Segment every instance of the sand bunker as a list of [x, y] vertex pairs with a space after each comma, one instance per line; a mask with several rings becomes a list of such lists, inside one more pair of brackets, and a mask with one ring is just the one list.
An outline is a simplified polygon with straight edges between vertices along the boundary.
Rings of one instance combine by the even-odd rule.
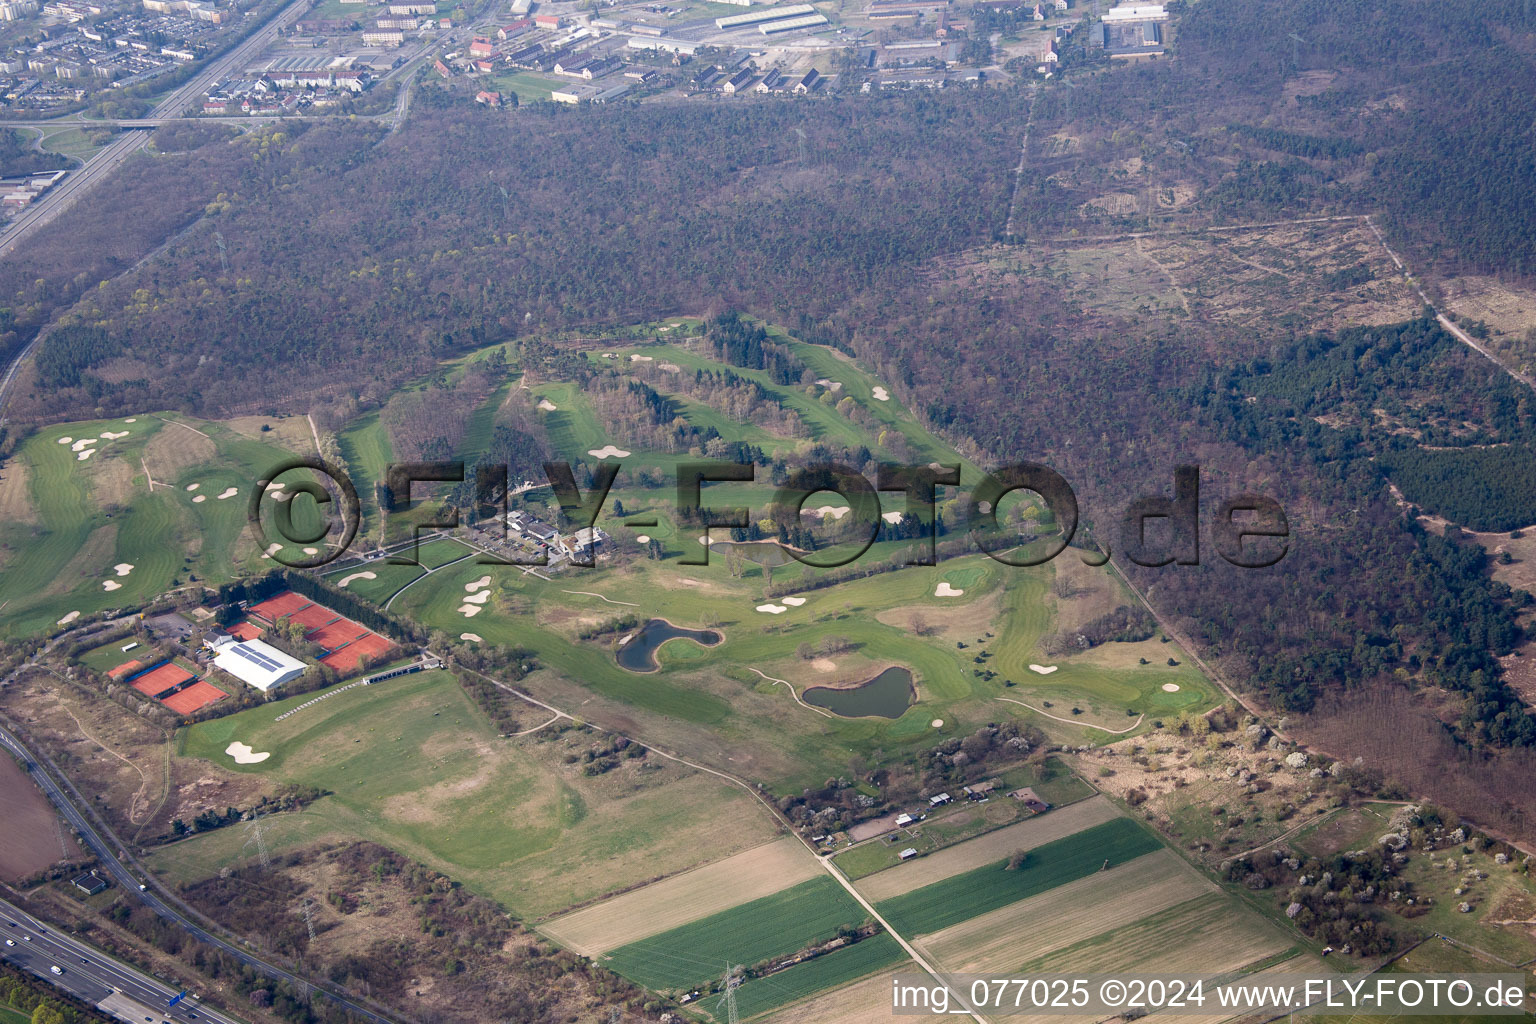
[[780, 600], [785, 605], [797, 607], [805, 604], [807, 599], [803, 597], [785, 597]]
[[109, 592], [120, 589], [122, 585], [114, 580], [109, 579], [102, 582], [103, 589]]
[[642, 355], [637, 353], [629, 355], [632, 362], [653, 362], [654, 358], [650, 356]]
[[117, 576], [122, 577], [129, 575], [135, 567], [132, 563], [119, 563], [113, 567]]
[[234, 487], [229, 487], [218, 495], [217, 496], [217, 500], [225, 500], [236, 495], [238, 492], [238, 488]]
[[756, 606], [755, 610], [762, 613], [775, 614], [781, 614], [787, 611], [786, 607], [779, 605], [770, 603]]
[[269, 492], [272, 500], [279, 502], [287, 502], [292, 496], [292, 495], [282, 491], [273, 490]]
[[114, 440], [129, 436], [130, 432], [126, 431], [115, 432], [109, 431], [104, 431], [101, 435], [104, 439]]
[[77, 461], [84, 461], [88, 459], [96, 453], [97, 449], [92, 448], [80, 452], [77, 456]]
[[460, 639], [478, 643], [483, 642], [483, 637], [477, 634], [469, 632], [460, 633]]
[[313, 547], [305, 547], [302, 549], [304, 554], [313, 556], [319, 553], [317, 548]]
[[650, 536], [642, 534], [636, 537], [636, 542], [643, 544], [648, 544], [651, 540]]
[[944, 725], [944, 720], [940, 719], [934, 719], [931, 723], [931, 728], [940, 728]]
[[249, 745], [237, 741], [229, 744], [224, 753], [232, 757], [239, 765], [261, 763], [271, 756], [270, 752], [254, 752]]
[[809, 510], [805, 510], [804, 514], [816, 516], [820, 516], [824, 520], [829, 517], [839, 521], [852, 510], [847, 506], [821, 506], [820, 508]]
[[538, 410], [549, 412], [557, 410], [557, 406], [547, 399], [540, 399], [537, 405]]
[[200, 483], [193, 483], [186, 486], [185, 490], [189, 492], [193, 492], [197, 491], [200, 487]]
[[65, 625], [79, 618], [81, 614], [79, 610], [70, 611], [70, 612], [56, 622], [59, 625]]
[[484, 609], [479, 605], [466, 603], [459, 606], [458, 611], [466, 617], [473, 617]]
[[698, 542], [702, 545], [707, 547], [716, 542], [707, 534], [698, 538]]
[[602, 448], [589, 450], [588, 454], [599, 459], [605, 459], [610, 457], [627, 458], [632, 452], [621, 449], [609, 443]]
[[71, 446], [71, 451], [80, 452], [85, 448], [97, 444], [98, 438], [84, 438], [74, 442]]
[[377, 578], [377, 574], [370, 571], [363, 571], [348, 575], [338, 582], [338, 588], [345, 588], [352, 582], [359, 579], [373, 580]]
[[935, 597], [956, 597], [961, 596], [966, 592], [962, 589], [956, 588], [946, 581], [941, 581], [937, 586], [935, 592]]
[[887, 390], [881, 386], [875, 386], [872, 391], [873, 398], [878, 401], [884, 402], [889, 400], [890, 396]]
[[131, 424], [136, 422], [136, 418], [128, 418], [123, 421], [126, 423]]
[[207, 497], [208, 496], [199, 494], [192, 498], [193, 503], [202, 503], [206, 501]]
[[464, 588], [466, 592], [473, 593], [479, 590], [486, 588], [490, 585], [491, 579], [490, 575], [484, 575], [478, 579], [466, 584]]
[[74, 439], [68, 436], [63, 436], [58, 439], [57, 443], [61, 445], [67, 445], [72, 444]]
[[270, 558], [273, 554], [282, 549], [282, 544], [275, 542], [268, 545], [266, 552], [261, 556], [264, 558]]
[[893, 525], [899, 524], [903, 520], [904, 513], [896, 511], [888, 512], [882, 514], [881, 518], [886, 522]]
[[463, 599], [465, 604], [478, 605], [484, 605], [489, 600], [491, 596], [488, 590], [486, 590], [467, 596]]
[[1180, 688], [1179, 684], [1167, 683], [1162, 685], [1162, 691], [1172, 693], [1179, 692]]
[[1047, 675], [1057, 671], [1058, 666], [1044, 666], [1032, 663], [1028, 666], [1030, 670], [1038, 674]]

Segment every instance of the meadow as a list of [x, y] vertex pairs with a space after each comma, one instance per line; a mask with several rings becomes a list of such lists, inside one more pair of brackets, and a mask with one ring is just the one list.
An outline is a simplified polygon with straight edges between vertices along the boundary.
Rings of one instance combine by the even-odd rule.
[[[202, 759], [229, 771], [323, 789], [331, 795], [268, 821], [267, 846], [276, 851], [336, 837], [371, 839], [431, 865], [526, 916], [539, 917], [622, 888], [762, 844], [778, 834], [778, 826], [751, 797], [710, 777], [669, 763], [634, 762], [600, 777], [587, 777], [563, 759], [593, 741], [584, 733], [566, 733], [554, 740], [503, 739], [448, 672], [427, 671], [336, 694], [279, 722], [275, 717], [317, 696], [305, 694], [192, 726], [177, 735], [179, 757]], [[173, 844], [154, 855], [153, 865], [176, 882], [202, 879], [255, 854], [245, 829], [222, 829]], [[271, 756], [259, 763], [239, 765], [224, 750], [236, 740]]]
[[1117, 818], [1028, 851], [1025, 861], [1015, 870], [1006, 870], [1006, 861], [998, 861], [876, 904], [880, 913], [902, 934], [922, 934], [935, 932], [996, 909], [1162, 848], [1161, 842], [1143, 826], [1127, 818]]
[[858, 927], [868, 915], [831, 877], [817, 877], [773, 895], [753, 900], [684, 926], [618, 948], [600, 959], [601, 964], [636, 982], [657, 991], [687, 988], [722, 975], [730, 964], [752, 964], [796, 952], [803, 947], [833, 938], [841, 927]]

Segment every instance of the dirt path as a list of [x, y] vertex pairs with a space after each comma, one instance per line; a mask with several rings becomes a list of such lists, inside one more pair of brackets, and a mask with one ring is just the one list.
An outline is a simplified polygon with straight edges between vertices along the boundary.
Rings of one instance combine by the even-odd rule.
[[[951, 990], [957, 1006], [963, 1006], [977, 1024], [988, 1024], [983, 1018], [969, 1009], [969, 1004], [961, 993], [952, 988], [912, 944], [886, 921], [868, 900], [859, 893], [828, 856], [824, 856], [797, 832], [788, 828], [782, 815], [766, 794], [744, 780], [693, 761], [630, 737], [626, 737], [647, 751], [661, 757], [713, 776], [749, 794], [766, 810], [777, 825], [796, 837], [824, 868], [908, 954], [918, 966], [938, 984]], [[558, 715], [567, 713], [497, 679], [472, 670], [465, 670], [527, 702]], [[602, 733], [622, 735], [588, 721], [588, 726]]]
[[59, 706], [75, 723], [81, 735], [110, 755], [121, 760], [135, 770], [141, 777], [141, 788], [133, 795], [128, 812], [129, 821], [134, 824], [142, 824], [148, 817], [141, 819], [139, 815], [139, 807], [141, 800], [146, 799], [146, 794], [150, 784], [150, 779], [143, 769], [128, 758], [108, 747], [89, 732], [71, 710], [61, 702]]
[[1113, 735], [1122, 735], [1132, 731], [1140, 725], [1144, 718], [1144, 714], [1138, 715], [1136, 721], [1124, 729], [1115, 730], [1085, 722], [1080, 719], [1063, 718], [1032, 706], [1022, 701], [1012, 698], [998, 697], [994, 699], [1023, 706], [1036, 713], [1060, 722], [1098, 730]]
[[770, 677], [755, 667], [748, 666], [749, 670], [755, 673], [765, 680], [777, 684], [783, 684], [788, 688], [797, 704], [829, 718], [837, 717], [824, 709], [805, 703], [796, 692], [792, 684], [786, 680]]
[[636, 603], [612, 600], [603, 595], [597, 593], [591, 592], [567, 590], [562, 590], [563, 593], [597, 598], [609, 604], [630, 607], [640, 607]]
[[1145, 250], [1142, 237], [1138, 237], [1135, 241], [1135, 246], [1137, 253], [1166, 277], [1172, 289], [1178, 297], [1186, 316], [1192, 315], [1188, 298], [1173, 273], [1150, 253]]
[[[152, 493], [156, 484], [148, 468], [146, 460], [141, 459], [141, 465], [145, 473], [149, 491]], [[163, 486], [170, 486], [168, 485], [160, 485]]]

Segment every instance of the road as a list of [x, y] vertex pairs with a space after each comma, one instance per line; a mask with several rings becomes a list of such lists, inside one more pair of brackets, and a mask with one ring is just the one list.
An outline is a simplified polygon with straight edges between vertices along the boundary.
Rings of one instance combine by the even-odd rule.
[[[163, 919], [172, 922], [203, 943], [217, 948], [267, 977], [282, 981], [301, 991], [312, 986], [310, 982], [253, 954], [247, 949], [213, 934], [191, 918], [178, 900], [160, 886], [159, 882], [139, 865], [113, 836], [110, 844], [104, 836], [111, 836], [106, 827], [87, 820], [54, 776], [54, 772], [6, 729], [0, 728], [0, 745], [20, 760], [23, 765], [31, 765], [30, 775], [100, 862], [97, 870], [104, 873], [126, 893], [132, 894]], [[325, 995], [356, 1015], [375, 1024], [392, 1024], [390, 1019], [328, 989]]]
[[[55, 219], [77, 199], [98, 184], [129, 156], [147, 145], [149, 132], [141, 128], [132, 128], [95, 155], [80, 169], [69, 173], [61, 184], [46, 193], [11, 222], [0, 237], [0, 260], [10, 255], [18, 244]], [[212, 60], [200, 71], [165, 97], [142, 123], [149, 124], [180, 116], [188, 105], [218, 80], [239, 67], [271, 43], [282, 26], [302, 9], [309, 0], [291, 0], [286, 6], [224, 55]]]
[[[0, 937], [6, 944], [0, 947], [0, 958], [33, 973], [94, 1006], [114, 995], [132, 1000], [156, 1015], [133, 1018], [165, 1022], [209, 1021], [213, 1024], [239, 1024], [234, 1018], [187, 998], [173, 1008], [167, 1004], [179, 991], [40, 921], [10, 903], [0, 899]], [[120, 1000], [111, 1001], [126, 1012], [130, 1005]], [[57, 966], [62, 973], [54, 976], [50, 968]]]

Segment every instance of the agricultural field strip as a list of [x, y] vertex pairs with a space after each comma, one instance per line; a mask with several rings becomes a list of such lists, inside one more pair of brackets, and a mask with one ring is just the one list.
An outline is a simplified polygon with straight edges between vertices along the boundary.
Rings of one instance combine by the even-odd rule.
[[855, 884], [862, 894], [873, 902], [883, 901], [1003, 859], [1018, 850], [1029, 850], [1119, 817], [1120, 813], [1108, 799], [1100, 795], [974, 838], [924, 857], [895, 866], [858, 880]]
[[916, 944], [947, 970], [958, 973], [981, 973], [1005, 969], [1023, 959], [1046, 955], [1056, 949], [1135, 922], [1153, 914], [1218, 889], [1170, 850], [1165, 849], [1077, 880], [915, 940]]
[[1256, 913], [1239, 912], [1229, 896], [1220, 892], [1183, 902], [1167, 910], [1147, 916], [1133, 924], [1062, 947], [1042, 957], [1023, 959], [1002, 969], [1024, 973], [1225, 974], [1281, 952], [1292, 944], [1289, 937]]
[[656, 992], [696, 985], [722, 972], [728, 963], [752, 964], [791, 954], [807, 945], [832, 938], [841, 926], [861, 924], [868, 914], [844, 892], [833, 877], [822, 875], [770, 896], [755, 900], [617, 949], [601, 957], [598, 963]]
[[887, 971], [777, 1011], [764, 1019], [769, 1024], [889, 1024], [892, 1020], [889, 974], [916, 973], [917, 966], [909, 960], [891, 966]]
[[1089, 875], [1164, 848], [1160, 840], [1142, 824], [1129, 818], [1118, 818], [1029, 851], [1020, 867], [1008, 871], [1001, 860], [882, 902], [876, 908], [896, 930], [906, 933], [934, 932]]
[[748, 980], [738, 990], [738, 1005], [741, 1018], [748, 1019], [785, 1005], [801, 1001], [825, 991], [835, 990], [906, 959], [906, 953], [892, 936], [882, 933], [855, 944], [765, 977]]
[[821, 867], [798, 839], [788, 836], [725, 859], [643, 887], [547, 922], [539, 930], [556, 942], [589, 958], [778, 892], [822, 874]]

